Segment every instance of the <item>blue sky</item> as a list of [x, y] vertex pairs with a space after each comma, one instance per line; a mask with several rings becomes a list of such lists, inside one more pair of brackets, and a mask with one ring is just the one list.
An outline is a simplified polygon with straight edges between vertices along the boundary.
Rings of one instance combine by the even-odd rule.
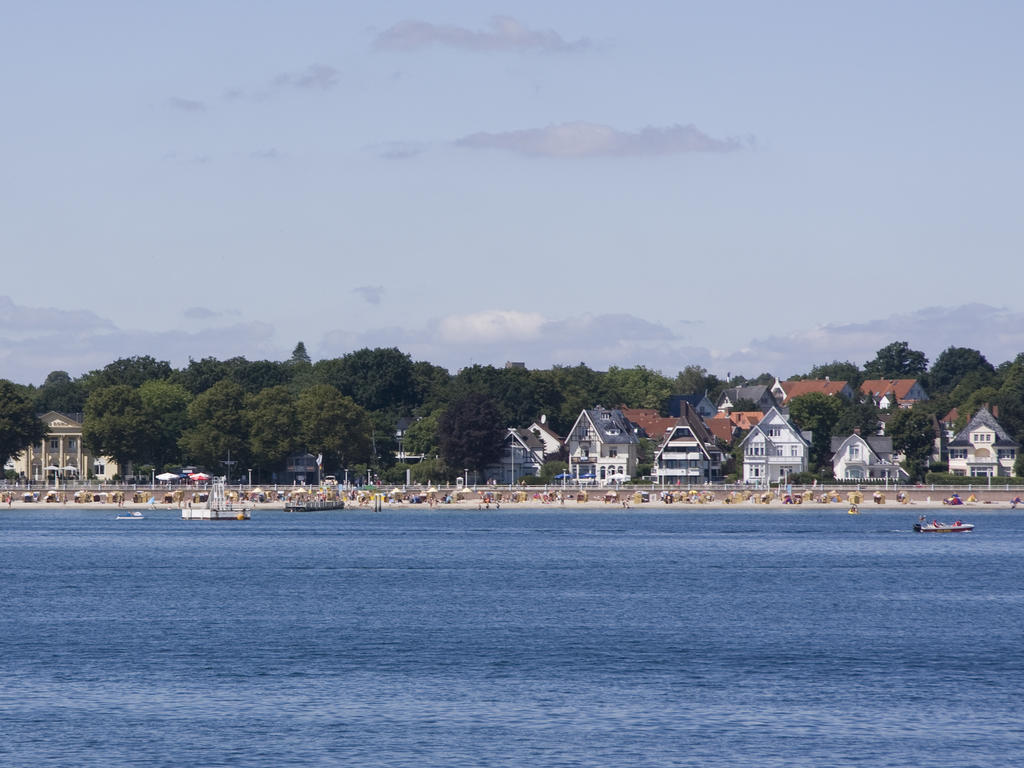
[[1019, 187], [1024, 174], [1019, 81], [1024, 4], [1008, 2], [549, 3], [405, 2], [41, 2], [9, 6], [0, 33], [4, 93], [0, 311], [0, 377], [36, 384], [56, 368], [76, 375], [122, 356], [148, 353], [177, 365], [204, 356], [284, 359], [301, 338], [315, 360], [366, 346], [393, 346], [454, 370], [470, 363], [646, 365], [671, 375], [694, 362], [716, 373], [789, 375], [835, 359], [863, 363], [888, 342], [905, 339], [932, 359], [948, 345], [974, 346], [996, 364], [1024, 350]]

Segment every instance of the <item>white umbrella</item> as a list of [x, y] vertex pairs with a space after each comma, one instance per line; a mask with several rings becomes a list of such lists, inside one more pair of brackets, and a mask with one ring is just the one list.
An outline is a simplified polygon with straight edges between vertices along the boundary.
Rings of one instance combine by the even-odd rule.
[[156, 479], [162, 481], [171, 481], [169, 480], [179, 479], [180, 475], [174, 473], [167, 472], [156, 475]]
[[44, 467], [44, 471], [59, 471], [60, 467], [53, 465], [49, 465]]

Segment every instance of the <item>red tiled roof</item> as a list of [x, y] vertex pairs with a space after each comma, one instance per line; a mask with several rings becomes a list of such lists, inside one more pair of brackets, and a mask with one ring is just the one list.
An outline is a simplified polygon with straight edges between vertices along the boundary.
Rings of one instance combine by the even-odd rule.
[[839, 395], [849, 382], [843, 381], [833, 381], [832, 380], [799, 380], [779, 382], [786, 395], [787, 400], [804, 395], [817, 392], [832, 396]]
[[867, 380], [862, 383], [860, 389], [862, 393], [870, 395], [881, 396], [889, 393], [893, 393], [898, 401], [903, 401], [906, 397], [912, 387], [917, 383], [917, 379], [879, 379], [877, 380]]
[[654, 409], [636, 409], [620, 408], [621, 411], [627, 420], [635, 424], [645, 432], [647, 436], [660, 441], [667, 430], [672, 428], [676, 423], [677, 419], [673, 417], [663, 417]]
[[705, 420], [708, 430], [719, 440], [726, 443], [731, 443], [733, 439], [733, 431], [735, 426], [731, 418], [723, 416], [716, 416]]

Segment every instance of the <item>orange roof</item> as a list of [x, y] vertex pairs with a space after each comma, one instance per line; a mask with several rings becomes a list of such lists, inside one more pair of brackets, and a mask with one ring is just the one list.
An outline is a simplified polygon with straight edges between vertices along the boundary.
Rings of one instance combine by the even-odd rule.
[[716, 416], [705, 420], [708, 430], [718, 439], [723, 442], [728, 443], [732, 442], [733, 438], [733, 430], [735, 426], [731, 418], [724, 416]]
[[663, 417], [654, 409], [636, 409], [620, 408], [621, 411], [627, 420], [635, 424], [646, 433], [648, 437], [660, 440], [668, 429], [672, 428], [678, 420], [673, 417]]
[[861, 384], [860, 391], [865, 394], [879, 396], [893, 393], [899, 402], [904, 400], [912, 387], [917, 383], [917, 379], [878, 379], [865, 381]]
[[782, 382], [780, 384], [786, 394], [786, 398], [789, 399], [816, 392], [832, 396], [841, 394], [842, 390], [847, 386], [848, 382], [844, 381], [833, 381], [826, 379], [820, 380], [798, 380]]
[[729, 418], [734, 425], [745, 431], [751, 429], [762, 420], [764, 416], [763, 412], [757, 411], [751, 412], [730, 412]]

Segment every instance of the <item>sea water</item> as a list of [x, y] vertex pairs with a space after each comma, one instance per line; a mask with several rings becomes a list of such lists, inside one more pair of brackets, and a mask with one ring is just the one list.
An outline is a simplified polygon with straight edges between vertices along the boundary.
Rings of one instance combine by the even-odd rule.
[[257, 512], [252, 521], [184, 522], [173, 511], [147, 510], [145, 520], [117, 521], [113, 510], [37, 508], [0, 512], [0, 766], [854, 766], [1007, 766], [1024, 763], [1024, 514], [983, 508], [957, 510], [977, 531], [958, 535], [915, 535], [916, 508], [847, 515], [844, 510], [575, 510], [571, 508], [299, 513]]

